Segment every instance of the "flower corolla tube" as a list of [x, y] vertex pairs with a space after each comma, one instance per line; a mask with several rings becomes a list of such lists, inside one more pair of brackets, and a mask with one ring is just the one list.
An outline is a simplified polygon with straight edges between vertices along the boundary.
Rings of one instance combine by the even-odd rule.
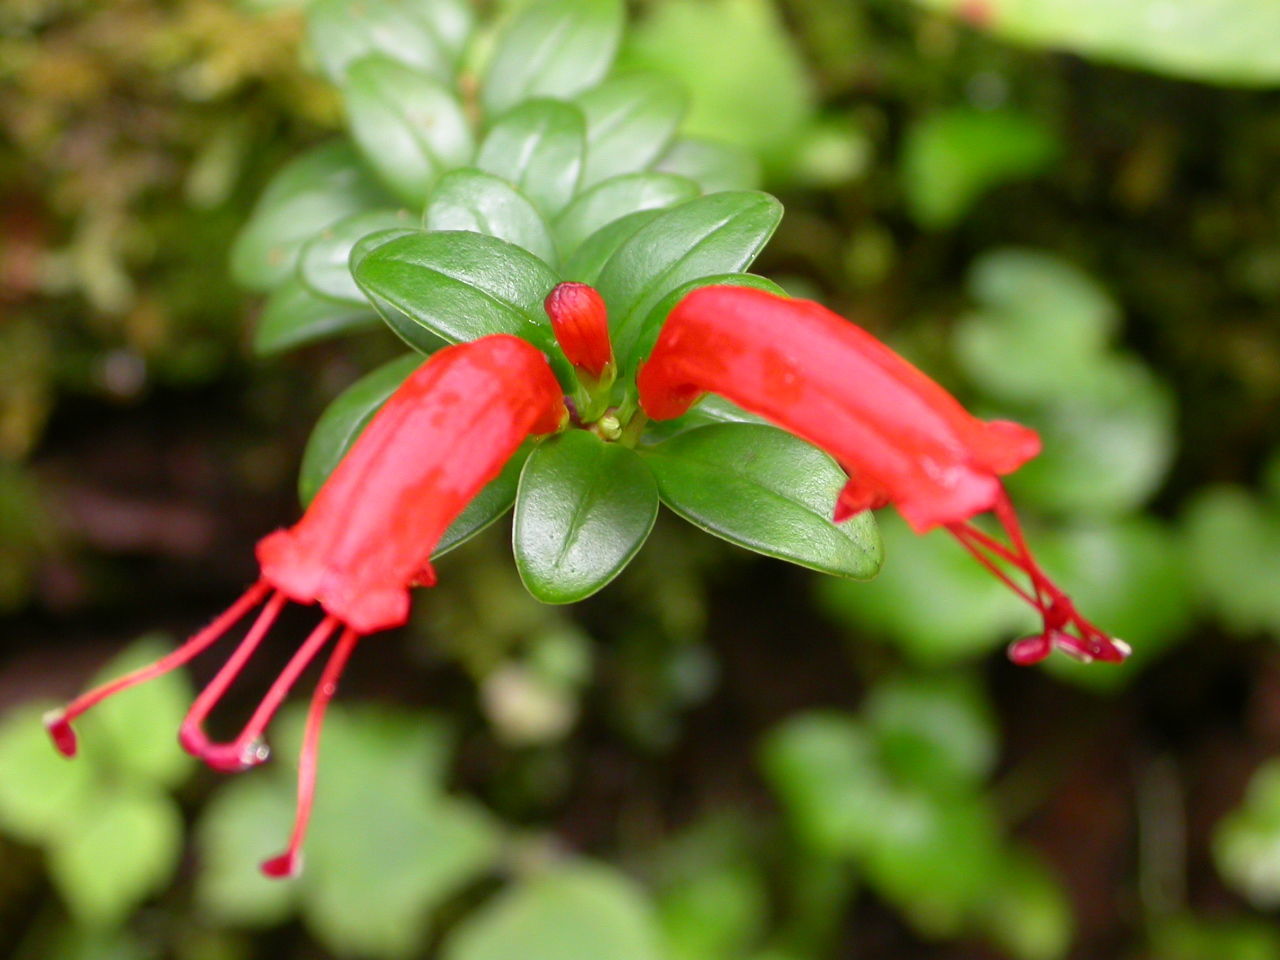
[[[238, 646], [191, 706], [178, 734], [182, 747], [217, 770], [240, 771], [267, 759], [263, 733], [293, 684], [336, 634], [337, 639], [319, 678], [308, 712], [298, 772], [298, 797], [293, 831], [286, 851], [261, 866], [269, 876], [287, 876], [296, 873], [314, 796], [317, 754], [324, 713], [359, 637], [405, 623], [410, 609], [409, 587], [433, 585], [435, 579], [429, 559], [446, 528], [530, 435], [557, 431], [567, 418], [562, 391], [544, 355], [529, 343], [510, 335], [494, 335], [440, 350], [407, 378], [376, 414], [294, 527], [269, 534], [256, 545], [261, 578], [225, 612], [166, 657], [84, 694], [45, 719], [58, 750], [70, 757], [76, 753], [75, 718], [107, 697], [183, 665], [211, 646], [256, 608], [262, 608]], [[324, 616], [293, 655], [234, 740], [214, 743], [204, 731], [205, 720], [257, 649], [285, 603], [318, 604]]]
[[[1007, 420], [983, 421], [971, 415], [946, 390], [870, 334], [815, 302], [787, 298], [751, 288], [712, 285], [687, 294], [671, 312], [637, 380], [641, 408], [658, 421], [682, 415], [705, 392], [714, 392], [827, 451], [850, 476], [834, 507], [837, 523], [865, 510], [893, 505], [917, 534], [942, 526], [981, 563], [1040, 614], [1043, 630], [1010, 645], [1010, 657], [1021, 665], [1037, 662], [1057, 648], [1081, 660], [1123, 661], [1130, 651], [1125, 643], [1102, 632], [1078, 613], [1069, 597], [1043, 572], [1028, 548], [1016, 514], [1000, 479], [1039, 453], [1041, 444], [1035, 431]], [[1008, 537], [1004, 543], [973, 524], [973, 516], [992, 511]], [[1014, 569], [1025, 577], [1025, 586], [1013, 580]]]

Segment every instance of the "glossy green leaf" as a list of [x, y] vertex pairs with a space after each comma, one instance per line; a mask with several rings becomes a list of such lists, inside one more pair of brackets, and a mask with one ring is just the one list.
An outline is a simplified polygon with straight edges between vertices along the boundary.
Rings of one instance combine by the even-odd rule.
[[[1055, 48], [1178, 77], [1232, 85], [1273, 87], [1280, 84], [1280, 50], [1273, 41], [1280, 33], [1280, 7], [1268, 0], [1127, 0], [1121, 4], [1105, 0], [1001, 0], [983, 24], [998, 36], [1022, 44]], [[970, 8], [963, 0], [916, 0], [929, 7], [965, 14]]]
[[526, 250], [548, 264], [556, 263], [555, 247], [547, 224], [529, 200], [504, 179], [472, 169], [459, 169], [445, 175], [433, 191], [424, 216], [424, 225], [428, 231], [468, 231], [498, 238]]
[[760, 164], [747, 150], [714, 141], [683, 137], [674, 141], [653, 166], [654, 171], [671, 173], [687, 177], [698, 183], [704, 194], [731, 190], [750, 190], [759, 188], [761, 180]]
[[434, 183], [443, 173], [469, 161], [473, 151], [472, 133], [461, 102], [449, 89], [437, 81], [382, 55], [371, 55], [354, 62], [348, 67], [342, 87], [351, 133], [367, 163], [404, 202], [416, 207], [424, 204]]
[[546, 97], [566, 99], [597, 84], [610, 69], [618, 48], [625, 14], [621, 0], [535, 0], [518, 13], [500, 34], [483, 79], [481, 98], [486, 109], [496, 115], [527, 99]]
[[796, 141], [814, 116], [816, 99], [803, 57], [773, 0], [660, 0], [644, 7], [645, 16], [629, 35], [622, 64], [650, 69], [681, 81], [690, 91], [690, 110], [682, 129], [689, 134], [743, 147], [756, 156], [787, 160], [794, 155]]
[[609, 308], [615, 354], [625, 368], [633, 367], [644, 321], [667, 294], [685, 284], [703, 277], [745, 270], [767, 242], [781, 218], [781, 204], [768, 194], [752, 192], [726, 192], [689, 200], [663, 212], [625, 241], [600, 271], [597, 285]]
[[[305, 450], [299, 477], [299, 496], [305, 508], [375, 414], [405, 378], [422, 364], [423, 357], [410, 353], [386, 364], [357, 381], [335, 399], [317, 421]], [[499, 476], [485, 486], [445, 531], [432, 554], [432, 558], [438, 558], [481, 531], [505, 513], [514, 503], [519, 474], [528, 450], [523, 448], [510, 459]]]
[[558, 100], [543, 99], [527, 101], [503, 115], [491, 127], [479, 147], [476, 164], [480, 169], [510, 181], [548, 218], [557, 215], [574, 196], [581, 176], [586, 148], [585, 117], [574, 104]]
[[372, 328], [378, 325], [378, 314], [366, 303], [363, 307], [318, 296], [309, 290], [300, 278], [292, 278], [272, 292], [264, 306], [254, 331], [253, 350], [260, 356], [272, 356], [315, 342], [348, 333]]
[[600, 271], [621, 245], [648, 223], [661, 213], [661, 209], [651, 209], [628, 214], [602, 227], [581, 243], [566, 262], [562, 272], [565, 279], [577, 281], [595, 285]]
[[832, 509], [848, 476], [822, 451], [782, 430], [756, 424], [719, 424], [685, 432], [642, 453], [657, 480], [662, 501], [681, 516], [702, 529], [745, 548], [820, 571], [863, 580], [875, 575], [881, 563], [880, 542], [869, 512], [839, 525], [831, 521]]
[[497, 239], [472, 232], [422, 232], [390, 240], [362, 257], [354, 271], [359, 286], [378, 304], [395, 308], [383, 317], [411, 346], [424, 342], [423, 332], [453, 342], [469, 341], [493, 333], [511, 333], [539, 346], [564, 373], [564, 363], [543, 308], [543, 300], [560, 278], [542, 260], [522, 249]]
[[570, 864], [530, 876], [463, 922], [449, 938], [442, 953], [444, 960], [607, 960], [658, 960], [662, 956], [658, 929], [651, 906], [631, 880], [607, 867], [584, 864]]
[[959, 107], [927, 117], [912, 126], [904, 147], [903, 173], [909, 206], [918, 221], [929, 228], [945, 228], [957, 223], [983, 192], [1003, 182], [1035, 176], [1049, 166], [1060, 149], [1054, 133], [1036, 116], [1007, 110], [989, 111]]
[[658, 510], [658, 494], [654, 479], [645, 463], [630, 448], [604, 442], [588, 431], [573, 430], [546, 441], [534, 449], [521, 473], [513, 527], [513, 548], [519, 574], [532, 595], [546, 603], [570, 603], [591, 595], [616, 577], [645, 542]]
[[[637, 326], [628, 364], [623, 369], [630, 369], [630, 365], [649, 355], [669, 314], [684, 297], [694, 290], [709, 286], [726, 286], [745, 287], [764, 291], [780, 296], [786, 296], [785, 291], [773, 281], [757, 275], [745, 273], [724, 273], [695, 279], [681, 285], [670, 292], [655, 305]], [[728, 402], [721, 400], [719, 405], [714, 401], [709, 409], [720, 411], [728, 409], [721, 405]]]
[[353, 248], [360, 239], [370, 234], [398, 228], [410, 228], [413, 224], [407, 210], [384, 208], [354, 214], [324, 228], [307, 242], [302, 249], [298, 267], [298, 274], [303, 283], [313, 294], [368, 309], [368, 302], [351, 275], [350, 260]]
[[369, 54], [380, 54], [442, 81], [450, 80], [473, 25], [472, 5], [465, 0], [312, 0], [306, 7], [307, 37], [312, 51], [330, 80], [340, 83], [349, 64]]
[[647, 425], [644, 435], [644, 443], [649, 444], [659, 443], [684, 432], [707, 426], [728, 423], [748, 423], [771, 426], [768, 420], [744, 409], [716, 394], [707, 393], [693, 405], [686, 414], [669, 420], [652, 422]]
[[575, 252], [581, 244], [600, 229], [626, 215], [641, 211], [663, 208], [699, 195], [698, 185], [690, 179], [670, 174], [641, 172], [614, 177], [600, 183], [576, 197], [554, 225], [559, 248], [566, 256]]
[[42, 721], [42, 714], [58, 705], [51, 703], [25, 703], [6, 715], [0, 725], [0, 826], [8, 835], [34, 845], [50, 841], [76, 822], [89, 816], [98, 790], [95, 766], [82, 760], [73, 763], [54, 749]]
[[112, 926], [124, 920], [142, 901], [165, 886], [176, 869], [181, 852], [183, 829], [182, 820], [176, 804], [164, 794], [118, 787], [95, 795], [92, 814], [78, 819], [59, 835], [49, 852], [49, 875], [78, 922], [91, 926]]
[[267, 291], [278, 287], [290, 277], [303, 244], [323, 228], [351, 214], [387, 204], [387, 194], [364, 167], [356, 153], [346, 143], [335, 143], [318, 148], [294, 160], [273, 178], [259, 200], [249, 221], [237, 236], [231, 252], [231, 272], [236, 283], [251, 290]]
[[584, 189], [609, 178], [646, 169], [663, 154], [674, 137], [686, 110], [687, 96], [682, 86], [659, 74], [635, 73], [616, 77], [582, 95], [578, 101], [585, 114], [587, 123], [587, 156], [581, 185]]

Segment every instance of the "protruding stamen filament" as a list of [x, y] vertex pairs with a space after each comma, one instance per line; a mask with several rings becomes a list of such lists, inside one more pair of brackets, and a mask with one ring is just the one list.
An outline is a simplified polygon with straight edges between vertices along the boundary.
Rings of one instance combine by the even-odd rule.
[[[1008, 649], [1009, 658], [1021, 666], [1042, 661], [1055, 648], [1078, 660], [1122, 662], [1131, 652], [1123, 642], [1104, 633], [1078, 613], [1069, 597], [1042, 571], [1029, 550], [1016, 515], [1006, 495], [1002, 492], [993, 509], [1009, 539], [1008, 546], [987, 534], [968, 521], [948, 525], [947, 529], [973, 557], [1041, 615], [1042, 633], [1015, 642]], [[1016, 584], [1000, 565], [1016, 567], [1030, 579], [1031, 592]]]
[[360, 635], [348, 627], [341, 635], [323, 671], [313, 695], [308, 712], [298, 771], [298, 792], [294, 826], [286, 851], [278, 856], [265, 861], [261, 866], [262, 872], [269, 877], [284, 878], [296, 875], [301, 865], [301, 848], [305, 839], [314, 801], [318, 752], [324, 717], [328, 705], [336, 692], [339, 679]]
[[232, 772], [242, 770], [261, 762], [266, 758], [254, 749], [249, 755], [230, 758], [218, 755], [203, 729], [203, 724], [214, 707], [245, 666], [278, 616], [286, 601], [285, 595], [276, 590], [272, 595], [241, 643], [210, 682], [195, 699], [180, 728], [178, 741], [186, 751], [200, 758], [215, 769]]
[[171, 671], [189, 662], [218, 640], [252, 609], [259, 604], [272, 588], [266, 582], [259, 581], [247, 590], [241, 597], [219, 616], [175, 650], [154, 662], [85, 693], [60, 710], [52, 712], [45, 717], [45, 724], [58, 750], [66, 756], [75, 756], [78, 741], [71, 725], [75, 719], [100, 702], [117, 693]]
[[298, 678], [328, 641], [339, 622], [336, 617], [326, 616], [315, 628], [290, 659], [283, 670], [272, 684], [244, 727], [234, 740], [221, 743], [210, 743], [198, 726], [190, 735], [204, 739], [197, 756], [214, 769], [235, 771], [262, 762], [270, 753], [262, 739], [265, 729]]

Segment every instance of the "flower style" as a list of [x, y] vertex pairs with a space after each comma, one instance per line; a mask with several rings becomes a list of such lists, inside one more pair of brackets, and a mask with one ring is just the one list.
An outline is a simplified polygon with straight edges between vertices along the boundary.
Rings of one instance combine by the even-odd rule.
[[[715, 392], [827, 451], [851, 474], [834, 507], [836, 523], [866, 510], [893, 504], [917, 534], [942, 525], [983, 565], [1041, 614], [1043, 631], [1012, 644], [1009, 656], [1020, 665], [1038, 662], [1056, 647], [1081, 660], [1123, 661], [1130, 651], [1123, 642], [1105, 634], [1082, 617], [1064, 592], [1045, 575], [1028, 549], [1016, 515], [1000, 479], [1040, 452], [1040, 440], [1033, 430], [1009, 421], [982, 421], [972, 416], [942, 387], [867, 332], [812, 301], [788, 299], [750, 288], [714, 286], [692, 291], [671, 312], [637, 380], [641, 408], [654, 420], [680, 416], [706, 391]], [[971, 523], [973, 515], [992, 510], [1009, 538], [1006, 545]], [[1011, 566], [1025, 573], [1031, 588], [1020, 587], [1002, 567]]]
[[[296, 822], [286, 851], [261, 866], [270, 877], [296, 874], [314, 795], [318, 746], [324, 713], [359, 637], [405, 623], [410, 608], [409, 587], [435, 583], [429, 558], [445, 529], [484, 485], [494, 478], [527, 435], [559, 430], [567, 418], [561, 389], [542, 352], [512, 335], [494, 335], [441, 350], [414, 372], [384, 404], [319, 492], [301, 520], [291, 528], [270, 533], [256, 546], [261, 578], [226, 611], [174, 652], [151, 664], [85, 694], [45, 719], [58, 750], [72, 757], [78, 748], [72, 721], [104, 698], [185, 664], [214, 643], [255, 607], [263, 607], [242, 641], [190, 708], [178, 736], [183, 748], [219, 771], [240, 771], [267, 759], [262, 733], [298, 678], [337, 631], [338, 639], [319, 680], [310, 705], [299, 765]], [[281, 672], [238, 736], [226, 743], [213, 743], [204, 731], [204, 721], [256, 650], [285, 603], [318, 604], [325, 614]]]

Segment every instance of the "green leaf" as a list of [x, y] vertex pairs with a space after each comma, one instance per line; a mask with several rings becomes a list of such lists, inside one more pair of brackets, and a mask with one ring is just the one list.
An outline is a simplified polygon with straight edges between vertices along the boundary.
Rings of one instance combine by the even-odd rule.
[[1001, 879], [1003, 853], [993, 811], [980, 795], [950, 794], [937, 795], [899, 790], [884, 808], [875, 825], [875, 838], [863, 863], [869, 885], [890, 902], [924, 935], [933, 938], [956, 937]]
[[[1001, 38], [1028, 45], [1068, 50], [1091, 57], [1179, 77], [1229, 85], [1274, 87], [1280, 83], [1280, 51], [1272, 39], [1280, 35], [1280, 8], [1268, 0], [1180, 0], [1172, 5], [1162, 0], [1128, 0], [1122, 4], [1103, 0], [1008, 0], [992, 7], [993, 13], [984, 25]], [[963, 0], [916, 0], [928, 7], [964, 14], [969, 8]]]
[[842, 524], [832, 523], [831, 514], [839, 492], [849, 478], [829, 456], [811, 445], [777, 428], [746, 423], [713, 425], [686, 432], [642, 453], [656, 478], [662, 501], [691, 523], [736, 545], [820, 571], [850, 578], [868, 579], [878, 571], [882, 557], [874, 520], [868, 512]]
[[447, 941], [442, 954], [445, 960], [606, 960], [657, 960], [661, 956], [659, 934], [650, 904], [632, 882], [614, 870], [598, 865], [579, 864], [563, 866], [528, 878], [464, 921]]
[[645, 17], [629, 35], [623, 59], [624, 65], [648, 68], [681, 81], [690, 91], [690, 111], [682, 129], [689, 134], [736, 145], [776, 163], [792, 155], [796, 141], [815, 113], [815, 97], [803, 58], [772, 0], [664, 0], [645, 6]]
[[753, 192], [727, 192], [689, 200], [661, 213], [622, 244], [600, 271], [597, 285], [609, 308], [615, 352], [623, 369], [634, 369], [642, 324], [664, 297], [686, 283], [707, 276], [745, 270], [767, 242], [781, 218], [781, 205], [770, 195]]
[[762, 746], [761, 763], [766, 780], [780, 800], [790, 826], [800, 841], [811, 851], [824, 857], [858, 857], [872, 846], [886, 807], [894, 800], [892, 790], [879, 768], [874, 740], [854, 717], [833, 712], [812, 712], [791, 718], [769, 732]]
[[659, 495], [651, 472], [631, 448], [606, 443], [587, 431], [573, 430], [543, 442], [531, 454], [520, 477], [513, 527], [513, 548], [520, 577], [532, 595], [545, 603], [570, 603], [592, 595], [617, 576], [644, 543], [655, 521]]
[[351, 214], [386, 204], [387, 194], [364, 168], [355, 152], [346, 143], [335, 143], [318, 148], [294, 160], [273, 178], [259, 200], [249, 221], [237, 236], [231, 252], [231, 272], [235, 283], [252, 290], [267, 291], [278, 287], [290, 277], [303, 244], [321, 229]]
[[163, 794], [116, 788], [95, 796], [92, 815], [80, 817], [59, 834], [49, 852], [49, 870], [51, 878], [78, 922], [91, 926], [110, 926], [122, 922], [142, 901], [165, 886], [176, 869], [181, 852], [183, 829], [180, 813], [173, 801]]
[[1097, 358], [1087, 387], [1046, 407], [1032, 421], [1043, 439], [1044, 451], [1009, 478], [1008, 487], [1016, 500], [1073, 516], [1107, 517], [1130, 512], [1147, 500], [1163, 480], [1174, 454], [1175, 405], [1167, 385], [1136, 359], [1122, 355]]
[[581, 243], [566, 262], [562, 272], [564, 278], [594, 285], [601, 269], [622, 244], [661, 213], [661, 209], [651, 209], [628, 214], [602, 227]]
[[288, 280], [270, 294], [254, 331], [253, 346], [255, 354], [263, 357], [276, 355], [308, 344], [344, 334], [373, 328], [378, 325], [378, 316], [366, 301], [363, 307], [318, 296], [309, 290], [299, 277]]
[[600, 183], [576, 197], [554, 225], [559, 248], [566, 256], [575, 252], [584, 241], [605, 226], [635, 212], [663, 208], [699, 195], [698, 185], [689, 179], [671, 174], [655, 173], [633, 173], [611, 178]]
[[676, 140], [654, 164], [654, 171], [671, 173], [687, 177], [698, 183], [705, 194], [732, 190], [750, 190], [759, 188], [761, 180], [760, 164], [748, 151], [719, 142], [683, 137]]
[[1259, 766], [1250, 780], [1244, 802], [1217, 825], [1213, 839], [1213, 853], [1218, 870], [1230, 886], [1239, 891], [1259, 910], [1271, 911], [1280, 905], [1280, 864], [1275, 851], [1280, 848], [1280, 758], [1273, 757]]
[[354, 272], [359, 286], [378, 304], [394, 308], [384, 313], [384, 319], [408, 344], [430, 350], [436, 336], [451, 342], [464, 342], [497, 332], [521, 336], [546, 353], [563, 377], [572, 377], [554, 339], [542, 302], [559, 279], [553, 270], [534, 255], [507, 242], [472, 232], [422, 232], [394, 239], [374, 249], [357, 262]]
[[437, 81], [384, 56], [374, 55], [359, 59], [348, 67], [342, 89], [352, 135], [368, 164], [403, 201], [415, 207], [424, 204], [434, 183], [444, 172], [467, 163], [473, 152], [472, 134], [461, 103], [450, 90]]
[[[631, 362], [635, 363], [649, 355], [669, 314], [684, 297], [694, 290], [709, 286], [727, 286], [744, 287], [761, 290], [780, 296], [786, 296], [785, 292], [778, 284], [764, 277], [746, 273], [724, 273], [695, 279], [683, 284], [671, 291], [658, 302], [641, 321], [636, 330], [634, 347], [631, 351]], [[721, 398], [718, 404], [714, 403], [708, 408], [722, 414], [736, 407]], [[744, 412], [744, 416], [723, 419], [750, 420], [753, 416]], [[630, 369], [629, 363], [624, 369]]]
[[1234, 633], [1246, 635], [1265, 630], [1280, 639], [1280, 592], [1275, 587], [1280, 581], [1280, 512], [1240, 487], [1215, 485], [1199, 489], [1188, 507], [1184, 523], [1195, 586], [1214, 612]]
[[865, 705], [866, 721], [878, 740], [883, 762], [898, 780], [939, 791], [979, 784], [994, 767], [998, 745], [996, 726], [981, 691], [963, 674], [948, 673], [935, 675], [909, 674], [876, 685]]
[[359, 240], [370, 234], [398, 228], [404, 229], [413, 227], [407, 210], [386, 208], [354, 214], [324, 228], [303, 246], [298, 267], [300, 279], [311, 292], [319, 296], [368, 308], [368, 302], [351, 275], [350, 261], [353, 248]]
[[1016, 402], [1049, 402], [1059, 399], [1068, 400], [1083, 389], [1090, 389], [1097, 362], [1105, 353], [1121, 318], [1115, 303], [1095, 281], [1072, 264], [1055, 256], [1030, 249], [1006, 248], [984, 253], [969, 271], [969, 289], [980, 311], [956, 326], [954, 334], [956, 353], [967, 374], [993, 395]]
[[305, 449], [299, 474], [299, 498], [304, 508], [308, 506], [324, 482], [377, 411], [408, 376], [424, 362], [420, 354], [406, 354], [381, 366], [357, 380], [334, 399], [316, 422]]
[[510, 181], [548, 217], [557, 215], [574, 196], [580, 179], [586, 150], [585, 117], [575, 105], [561, 101], [544, 99], [527, 101], [505, 114], [492, 125], [479, 148], [476, 167]]
[[[316, 423], [304, 453], [299, 479], [299, 496], [305, 508], [378, 410], [405, 379], [423, 363], [423, 357], [410, 354], [385, 364], [354, 383], [329, 405]], [[445, 531], [432, 554], [432, 558], [438, 558], [478, 533], [502, 516], [514, 504], [519, 474], [528, 451], [522, 448], [507, 463], [498, 477], [485, 486]]]
[[541, 97], [567, 99], [597, 84], [610, 69], [618, 48], [625, 14], [621, 0], [540, 0], [526, 6], [501, 32], [486, 71], [481, 90], [482, 103], [491, 114], [498, 114], [525, 100]]
[[[324, 772], [318, 788], [313, 829], [307, 848], [309, 867], [303, 878], [302, 912], [310, 929], [333, 953], [396, 959], [420, 953], [433, 909], [492, 868], [500, 851], [498, 825], [474, 803], [443, 795], [442, 782], [450, 750], [449, 737], [441, 724], [407, 711], [349, 708], [334, 710], [326, 725], [321, 761]], [[296, 709], [285, 718], [278, 740], [285, 755], [295, 755], [302, 736], [303, 712]], [[292, 774], [277, 779], [286, 796], [293, 791]]]
[[473, 28], [472, 6], [465, 0], [313, 0], [306, 6], [307, 36], [311, 49], [330, 80], [340, 83], [350, 63], [370, 54], [384, 55], [435, 79], [446, 81], [451, 79], [464, 45]]
[[[475, 804], [445, 797], [427, 805], [396, 792], [369, 800], [366, 793], [357, 802], [332, 813], [332, 823], [326, 828], [318, 822], [310, 853], [314, 873], [302, 908], [309, 927], [329, 948], [338, 954], [393, 958], [419, 955], [429, 931], [430, 911], [492, 867], [498, 852], [498, 834], [494, 823]], [[352, 830], [349, 824], [360, 819], [364, 829]]]
[[[193, 759], [180, 749], [174, 734], [187, 712], [194, 695], [191, 684], [182, 672], [174, 671], [154, 678], [145, 683], [112, 696], [97, 706], [78, 722], [80, 739], [84, 747], [84, 760], [109, 770], [114, 779], [173, 788], [189, 776], [193, 768]], [[172, 650], [172, 645], [166, 638], [149, 636], [139, 639], [110, 661], [86, 686], [93, 688], [155, 661]]]
[[526, 250], [548, 264], [556, 263], [555, 247], [547, 224], [528, 199], [502, 178], [472, 169], [460, 169], [445, 175], [432, 193], [424, 218], [424, 226], [430, 231], [467, 231], [498, 238]]
[[931, 115], [917, 122], [909, 131], [904, 149], [903, 172], [908, 203], [916, 219], [926, 227], [937, 229], [949, 227], [960, 221], [973, 203], [987, 190], [1006, 181], [1030, 178], [1045, 170], [1059, 153], [1059, 144], [1053, 132], [1036, 116], [1007, 110], [993, 111], [959, 108]]
[[687, 96], [683, 88], [672, 80], [657, 74], [635, 73], [614, 78], [581, 96], [578, 101], [585, 114], [587, 123], [587, 157], [581, 184], [584, 189], [611, 177], [646, 169], [663, 154], [675, 135], [686, 110]]
[[[981, 907], [982, 924], [991, 938], [1017, 960], [1057, 960], [1067, 954], [1071, 944], [1074, 923], [1071, 905], [1058, 879], [1033, 853], [1016, 850], [1004, 856], [994, 889]], [[1223, 952], [1211, 956], [1245, 960], [1237, 953]], [[1166, 960], [1174, 960], [1167, 951], [1157, 951], [1154, 955]]]
[[77, 821], [90, 817], [97, 790], [95, 766], [82, 760], [69, 760], [55, 750], [42, 722], [42, 714], [55, 706], [50, 703], [27, 703], [8, 713], [0, 727], [0, 825], [7, 834], [29, 843], [42, 844], [71, 829]]
[[[283, 922], [294, 910], [300, 891], [298, 882], [267, 878], [260, 872], [259, 864], [280, 852], [293, 823], [293, 801], [277, 779], [262, 775], [237, 778], [222, 784], [203, 808], [196, 832], [198, 870], [194, 894], [202, 912], [220, 923], [257, 928], [273, 926]], [[322, 787], [326, 778], [323, 772], [318, 781]]]

